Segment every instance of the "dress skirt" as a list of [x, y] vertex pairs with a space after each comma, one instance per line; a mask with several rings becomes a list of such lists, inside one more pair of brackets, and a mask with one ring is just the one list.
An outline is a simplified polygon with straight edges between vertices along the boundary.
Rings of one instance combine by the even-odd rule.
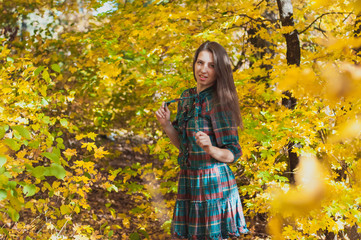
[[234, 175], [228, 165], [221, 163], [206, 169], [181, 169], [179, 177], [178, 193], [173, 215], [172, 228], [172, 236], [179, 239], [206, 240], [213, 240], [226, 239], [229, 237], [236, 237], [248, 232], [243, 213], [242, 206], [237, 186]]

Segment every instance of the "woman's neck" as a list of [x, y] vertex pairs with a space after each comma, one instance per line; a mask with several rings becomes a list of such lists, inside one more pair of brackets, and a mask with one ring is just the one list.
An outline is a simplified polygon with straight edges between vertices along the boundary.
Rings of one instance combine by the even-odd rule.
[[196, 87], [197, 94], [198, 94], [203, 91], [213, 86], [214, 86], [214, 84], [210, 86], [206, 86], [198, 85], [197, 83], [197, 89]]

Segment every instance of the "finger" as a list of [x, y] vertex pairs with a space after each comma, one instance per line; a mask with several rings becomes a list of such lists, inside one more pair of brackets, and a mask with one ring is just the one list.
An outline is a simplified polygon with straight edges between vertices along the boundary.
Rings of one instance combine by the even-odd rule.
[[207, 134], [201, 131], [199, 131], [195, 134], [198, 136], [209, 136]]
[[164, 108], [166, 112], [167, 112], [171, 111], [168, 109], [168, 105], [166, 103]]
[[160, 114], [164, 115], [165, 113], [164, 114], [164, 109], [160, 109], [158, 110]]
[[200, 135], [196, 134], [195, 137], [196, 140], [199, 140], [200, 139]]
[[165, 113], [164, 108], [161, 107], [158, 111], [159, 111], [159, 113], [165, 116]]
[[207, 134], [201, 131], [198, 132], [200, 135], [207, 136]]
[[164, 112], [167, 112], [168, 108], [167, 109], [167, 104], [164, 102], [162, 102], [162, 108]]
[[164, 118], [164, 115], [157, 111], [156, 114], [156, 116], [160, 118]]

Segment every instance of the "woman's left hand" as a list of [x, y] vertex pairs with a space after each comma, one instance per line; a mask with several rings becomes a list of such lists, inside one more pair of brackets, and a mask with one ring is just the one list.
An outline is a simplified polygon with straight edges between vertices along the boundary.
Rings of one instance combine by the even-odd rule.
[[196, 143], [207, 153], [209, 153], [210, 149], [212, 146], [212, 144], [209, 136], [205, 133], [201, 131], [200, 131], [195, 134]]
[[233, 153], [229, 150], [227, 149], [223, 149], [212, 145], [210, 138], [206, 133], [200, 131], [195, 134], [196, 143], [208, 154], [220, 162], [224, 162], [224, 163], [228, 162], [232, 162], [234, 161], [234, 157]]

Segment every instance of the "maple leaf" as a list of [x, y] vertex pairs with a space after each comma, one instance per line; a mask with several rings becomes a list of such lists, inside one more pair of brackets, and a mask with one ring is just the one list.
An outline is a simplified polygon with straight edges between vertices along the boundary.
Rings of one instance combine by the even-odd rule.
[[100, 159], [98, 158], [103, 158], [104, 156], [105, 155], [110, 153], [107, 151], [102, 150], [105, 148], [103, 147], [101, 147], [97, 149], [94, 149], [95, 154], [94, 152], [94, 154], [95, 158]]
[[91, 149], [96, 149], [96, 146], [94, 142], [90, 142], [86, 143], [82, 143], [82, 146], [80, 147], [85, 148], [89, 151], [93, 150]]
[[95, 137], [98, 135], [92, 132], [91, 132], [87, 134], [87, 137], [95, 141]]
[[72, 149], [68, 148], [67, 150], [63, 152], [65, 156], [70, 157], [71, 157], [77, 154], [77, 153], [76, 149]]
[[79, 134], [75, 136], [76, 140], [78, 140], [78, 141], [86, 137], [86, 135], [84, 134]]

